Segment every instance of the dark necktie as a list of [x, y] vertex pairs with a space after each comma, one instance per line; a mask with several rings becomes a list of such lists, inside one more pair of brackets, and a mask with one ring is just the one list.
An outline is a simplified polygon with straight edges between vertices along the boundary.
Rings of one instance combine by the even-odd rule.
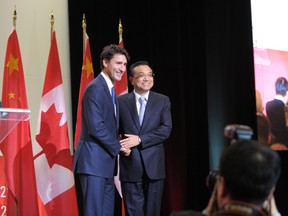
[[144, 96], [141, 96], [139, 99], [140, 106], [139, 115], [140, 127], [142, 124], [145, 111], [146, 104], [147, 102]]
[[113, 86], [111, 89], [111, 93], [112, 101], [115, 106], [116, 103], [116, 96], [115, 91]]
[[114, 111], [115, 117], [117, 115], [116, 112], [116, 96], [115, 91], [113, 86], [111, 89], [111, 93], [112, 101], [114, 107]]

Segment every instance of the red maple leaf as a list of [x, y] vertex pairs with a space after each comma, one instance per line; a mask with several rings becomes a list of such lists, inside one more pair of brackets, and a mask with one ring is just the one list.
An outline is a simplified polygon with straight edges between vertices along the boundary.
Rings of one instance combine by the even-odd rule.
[[56, 163], [69, 167], [72, 165], [69, 162], [68, 164], [64, 161], [70, 161], [64, 159], [70, 156], [68, 132], [67, 122], [61, 126], [59, 124], [62, 117], [63, 113], [57, 113], [54, 103], [46, 112], [41, 111], [41, 118], [40, 133], [36, 137], [37, 141], [42, 148], [45, 154], [48, 161], [50, 168]]

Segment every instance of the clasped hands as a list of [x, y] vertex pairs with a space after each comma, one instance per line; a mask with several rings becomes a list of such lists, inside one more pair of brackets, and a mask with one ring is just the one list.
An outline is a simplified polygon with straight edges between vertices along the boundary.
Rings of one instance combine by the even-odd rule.
[[125, 138], [121, 140], [120, 139], [121, 149], [120, 151], [126, 156], [129, 156], [131, 152], [131, 149], [136, 146], [140, 144], [139, 140], [139, 136], [138, 135], [128, 134], [124, 134], [125, 136]]

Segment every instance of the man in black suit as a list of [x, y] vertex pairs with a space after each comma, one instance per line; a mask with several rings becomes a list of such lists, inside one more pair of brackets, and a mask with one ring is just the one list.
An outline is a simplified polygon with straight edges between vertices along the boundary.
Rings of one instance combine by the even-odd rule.
[[[144, 61], [140, 61], [130, 65], [129, 76], [130, 81], [134, 88], [133, 92], [122, 95], [118, 97], [120, 112], [120, 130], [123, 134], [123, 138], [120, 142], [122, 147], [132, 149], [129, 156], [120, 155], [120, 178], [124, 202], [126, 216], [159, 216], [161, 212], [161, 204], [165, 177], [165, 155], [163, 142], [169, 138], [172, 127], [172, 120], [170, 110], [171, 104], [168, 96], [151, 91], [154, 84], [154, 73], [148, 62]], [[143, 107], [146, 104], [143, 120], [138, 118], [143, 114], [141, 114], [141, 102]], [[138, 101], [142, 98], [143, 102]]]
[[74, 159], [73, 169], [75, 173], [76, 179], [80, 184], [81, 192], [81, 196], [78, 196], [78, 201], [84, 212], [80, 215], [91, 216], [114, 216], [114, 202], [115, 196], [114, 176], [117, 170], [116, 161], [118, 153], [122, 150], [125, 154], [129, 154], [130, 150], [126, 150], [121, 147], [119, 140], [119, 109], [117, 100], [113, 100], [113, 85], [115, 81], [119, 81], [126, 70], [127, 62], [130, 58], [127, 51], [117, 45], [111, 45], [104, 47], [100, 57], [100, 61], [101, 73], [93, 80], [89, 84], [85, 90], [82, 101], [82, 126], [80, 139], [75, 152]]
[[271, 125], [271, 131], [275, 139], [273, 142], [285, 144], [287, 147], [288, 145], [288, 118], [286, 121], [285, 111], [285, 107], [287, 103], [288, 97], [287, 90], [288, 92], [288, 83], [287, 79], [283, 77], [279, 77], [276, 81], [275, 84], [275, 88], [276, 94], [274, 99], [266, 103], [266, 113]]

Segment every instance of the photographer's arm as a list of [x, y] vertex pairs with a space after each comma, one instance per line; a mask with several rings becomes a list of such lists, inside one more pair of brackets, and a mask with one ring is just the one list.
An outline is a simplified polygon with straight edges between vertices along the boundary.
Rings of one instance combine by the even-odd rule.
[[278, 210], [275, 200], [273, 193], [271, 197], [270, 195], [268, 198], [265, 202], [263, 207], [271, 213], [271, 216], [281, 216], [280, 212]]
[[203, 214], [208, 216], [211, 215], [218, 209], [216, 199], [216, 183], [215, 185], [210, 198], [208, 204], [204, 210], [202, 212]]

